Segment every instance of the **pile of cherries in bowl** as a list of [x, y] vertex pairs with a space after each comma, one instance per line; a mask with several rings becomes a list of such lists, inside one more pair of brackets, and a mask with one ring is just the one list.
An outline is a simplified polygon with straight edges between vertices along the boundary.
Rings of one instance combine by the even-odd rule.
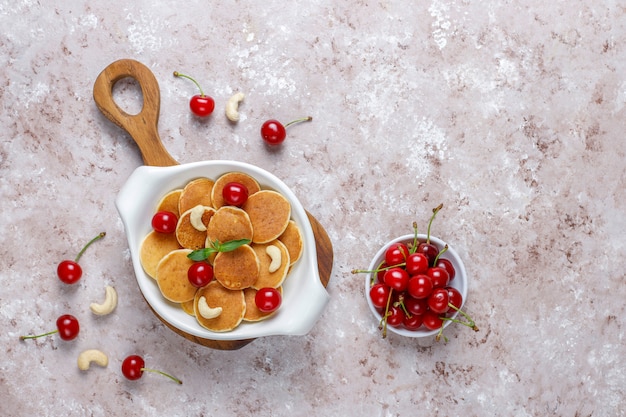
[[382, 247], [376, 254], [367, 270], [354, 270], [353, 273], [366, 273], [365, 284], [365, 297], [372, 312], [379, 322], [379, 328], [384, 339], [388, 331], [408, 337], [426, 337], [435, 336], [436, 340], [440, 340], [443, 330], [453, 322], [459, 323], [478, 331], [474, 322], [462, 309], [467, 298], [468, 281], [465, 267], [458, 253], [445, 242], [438, 238], [430, 235], [430, 229], [435, 216], [444, 205], [439, 205], [433, 212], [426, 235], [417, 233], [417, 223], [413, 224], [414, 233], [395, 238]]

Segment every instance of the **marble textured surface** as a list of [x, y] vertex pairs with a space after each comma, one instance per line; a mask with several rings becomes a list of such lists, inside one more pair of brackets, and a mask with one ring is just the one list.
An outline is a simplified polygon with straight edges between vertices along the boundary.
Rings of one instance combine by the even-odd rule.
[[[0, 415], [53, 416], [167, 415], [172, 416], [409, 416], [624, 416], [626, 376], [624, 364], [626, 157], [626, 6], [620, 2], [430, 0], [410, 5], [401, 1], [242, 1], [130, 2], [1, 0], [0, 5], [0, 105], [0, 205], [4, 223], [0, 235], [0, 342], [4, 353], [0, 362]], [[165, 328], [147, 309], [134, 279], [124, 231], [114, 205], [115, 195], [142, 158], [128, 135], [101, 115], [92, 100], [92, 84], [101, 70], [119, 58], [135, 58], [150, 67], [160, 83], [162, 104], [159, 128], [165, 146], [179, 162], [229, 158], [259, 165], [283, 179], [326, 228], [334, 244], [335, 262], [329, 289], [332, 300], [311, 333], [303, 337], [272, 337], [255, 341], [238, 351], [215, 351], [193, 344]], [[460, 327], [450, 328], [448, 344], [421, 343], [391, 335], [382, 341], [362, 295], [362, 278], [349, 272], [365, 265], [386, 240], [410, 232], [413, 220], [425, 227], [431, 209], [443, 201], [444, 206], [432, 232], [453, 245], [464, 259], [471, 280], [467, 309], [480, 327], [479, 334]], [[75, 254], [86, 240], [104, 229], [108, 234], [81, 259], [85, 274], [79, 284], [67, 288], [55, 278], [56, 263]], [[19, 335], [50, 329], [61, 312], [73, 312], [83, 323], [80, 338], [68, 343], [54, 337], [20, 343]], [[186, 104], [195, 86], [172, 76], [173, 69], [194, 75], [218, 105], [208, 122], [193, 118]], [[281, 149], [268, 150], [259, 138], [259, 127], [266, 118], [287, 120], [310, 114], [315, 120], [291, 128]], [[181, 387], [153, 374], [131, 383], [118, 370], [122, 359], [133, 352], [145, 356], [148, 365], [171, 372], [185, 381]], [[120, 305], [112, 316], [94, 317], [86, 307], [103, 296], [103, 284], [114, 284], [120, 295]], [[110, 366], [80, 373], [75, 363], [78, 352], [95, 346], [109, 353]], [[123, 80], [115, 88], [116, 99], [131, 112], [142, 108], [138, 85]], [[227, 98], [238, 89], [246, 93], [239, 124], [229, 124], [222, 111]]]

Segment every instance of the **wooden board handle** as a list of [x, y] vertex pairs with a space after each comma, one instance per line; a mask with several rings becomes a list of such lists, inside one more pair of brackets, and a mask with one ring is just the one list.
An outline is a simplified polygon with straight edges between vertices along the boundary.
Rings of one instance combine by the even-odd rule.
[[[160, 91], [158, 83], [153, 73], [144, 65], [137, 61], [129, 59], [122, 59], [112, 63], [101, 72], [94, 83], [93, 96], [96, 104], [100, 111], [112, 122], [126, 131], [137, 144], [139, 148], [145, 165], [156, 166], [169, 166], [179, 164], [168, 152], [162, 143], [158, 133], [158, 124], [160, 108]], [[120, 80], [129, 77], [135, 79], [141, 89], [143, 97], [143, 103], [141, 111], [135, 115], [129, 114], [119, 107], [114, 100], [112, 92], [114, 85]]]

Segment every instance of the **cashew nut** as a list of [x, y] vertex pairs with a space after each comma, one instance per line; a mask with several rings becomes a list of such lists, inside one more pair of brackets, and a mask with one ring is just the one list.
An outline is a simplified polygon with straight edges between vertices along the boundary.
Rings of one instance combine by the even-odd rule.
[[272, 273], [279, 269], [282, 263], [282, 254], [280, 248], [274, 245], [270, 245], [266, 247], [266, 252], [270, 257], [271, 261], [268, 270], [271, 274]]
[[201, 296], [198, 301], [198, 311], [201, 316], [206, 319], [209, 319], [217, 317], [222, 313], [222, 307], [211, 308], [208, 304], [205, 297]]
[[84, 371], [89, 369], [91, 363], [93, 362], [102, 367], [106, 367], [108, 364], [108, 358], [106, 354], [99, 350], [95, 349], [89, 349], [80, 353], [77, 360], [77, 364], [79, 369]]
[[202, 222], [202, 217], [205, 211], [205, 207], [201, 205], [197, 205], [191, 209], [190, 216], [190, 222], [192, 226], [195, 229], [202, 232], [207, 230], [206, 225]]
[[227, 117], [230, 121], [235, 122], [239, 121], [238, 105], [244, 99], [245, 95], [239, 91], [231, 97], [227, 102], [225, 111]]
[[90, 308], [93, 313], [97, 315], [105, 315], [109, 314], [116, 308], [118, 299], [117, 293], [115, 289], [110, 286], [105, 286], [105, 299], [102, 304], [92, 303], [90, 304]]

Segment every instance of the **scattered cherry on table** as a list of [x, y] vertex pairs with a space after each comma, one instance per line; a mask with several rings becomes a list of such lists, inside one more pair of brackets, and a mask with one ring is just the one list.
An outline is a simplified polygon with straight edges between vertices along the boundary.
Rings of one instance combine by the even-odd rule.
[[182, 380], [175, 377], [162, 371], [149, 368], [146, 368], [144, 359], [138, 355], [130, 355], [124, 359], [121, 366], [122, 374], [129, 380], [137, 380], [142, 377], [144, 372], [151, 372], [160, 374], [171, 379], [179, 384], [183, 384]]
[[266, 144], [271, 145], [278, 145], [282, 143], [286, 137], [286, 128], [294, 124], [307, 121], [312, 121], [312, 116], [306, 117], [294, 120], [284, 125], [276, 119], [272, 119], [265, 121], [262, 125], [261, 130], [261, 135]]
[[107, 233], [102, 232], [89, 241], [81, 250], [77, 255], [74, 260], [64, 260], [59, 263], [57, 269], [57, 275], [60, 280], [64, 283], [69, 284], [73, 284], [79, 281], [82, 276], [82, 267], [78, 264], [79, 260], [88, 247], [93, 243], [98, 240], [104, 237]]
[[177, 71], [174, 71], [173, 76], [179, 77], [186, 78], [190, 80], [196, 85], [200, 92], [200, 94], [194, 95], [190, 100], [189, 105], [192, 112], [197, 116], [202, 117], [206, 117], [210, 115], [214, 111], [215, 105], [214, 99], [212, 97], [205, 95], [201, 87], [197, 81], [193, 78], [187, 75], [181, 73]]
[[57, 329], [52, 331], [41, 334], [36, 335], [32, 335], [20, 336], [20, 340], [33, 339], [50, 335], [58, 333], [61, 339], [66, 341], [70, 341], [74, 339], [78, 336], [80, 330], [80, 326], [78, 320], [75, 316], [68, 314], [63, 315], [59, 316], [56, 322]]

